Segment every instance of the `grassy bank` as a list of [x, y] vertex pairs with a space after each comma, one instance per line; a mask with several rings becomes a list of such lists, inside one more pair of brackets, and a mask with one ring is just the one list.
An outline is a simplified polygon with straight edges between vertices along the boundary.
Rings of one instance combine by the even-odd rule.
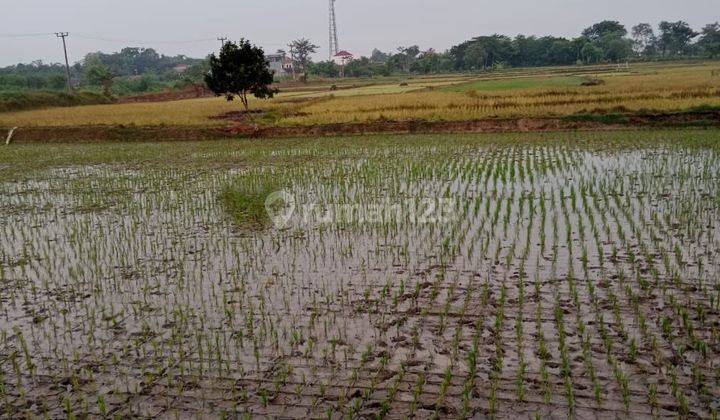
[[0, 112], [6, 112], [30, 110], [45, 108], [78, 106], [83, 105], [107, 104], [113, 101], [100, 93], [93, 92], [81, 91], [72, 93], [53, 91], [7, 91], [5, 92], [0, 92]]

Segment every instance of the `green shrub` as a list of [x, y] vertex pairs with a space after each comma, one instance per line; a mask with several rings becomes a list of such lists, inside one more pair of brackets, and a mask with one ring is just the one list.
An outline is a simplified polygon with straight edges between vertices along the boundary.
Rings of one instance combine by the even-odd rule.
[[279, 189], [276, 183], [265, 177], [261, 177], [256, 179], [239, 179], [224, 188], [220, 194], [220, 199], [227, 213], [231, 216], [237, 225], [244, 227], [258, 227], [263, 226], [270, 222], [265, 205], [268, 196]]
[[103, 104], [114, 102], [112, 98], [108, 98], [100, 93], [85, 91], [80, 91], [71, 93], [51, 91], [6, 91], [0, 93], [0, 112], [9, 112], [51, 107], [66, 107], [82, 105]]

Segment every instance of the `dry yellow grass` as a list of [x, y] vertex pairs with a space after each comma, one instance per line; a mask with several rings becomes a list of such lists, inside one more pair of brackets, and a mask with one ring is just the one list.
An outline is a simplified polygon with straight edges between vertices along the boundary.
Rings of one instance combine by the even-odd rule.
[[[392, 79], [375, 84], [330, 92], [328, 86], [321, 85], [305, 91], [282, 93], [272, 100], [264, 101], [253, 99], [250, 106], [283, 115], [277, 123], [283, 125], [303, 125], [373, 121], [382, 119], [401, 120], [468, 120], [484, 118], [559, 116], [588, 112], [625, 110], [630, 111], [652, 110], [663, 111], [679, 110], [701, 105], [720, 106], [720, 78], [711, 72], [720, 69], [718, 62], [693, 65], [657, 65], [633, 66], [630, 73], [600, 73], [605, 85], [590, 87], [541, 87], [503, 91], [481, 92], [447, 91], [442, 87], [461, 84], [470, 80], [487, 79], [487, 75], [470, 78], [464, 75], [407, 78], [405, 86], [400, 86], [401, 79]], [[226, 101], [222, 98], [205, 98], [170, 102], [121, 104], [59, 108], [0, 114], [0, 126], [157, 125], [219, 125], [228, 123], [211, 117], [242, 109], [239, 103]], [[516, 71], [497, 74], [495, 78], [540, 77], [558, 71], [530, 69], [525, 73]], [[568, 68], [564, 75], [572, 74], [573, 68]], [[300, 102], [303, 98], [316, 100]]]
[[[210, 117], [233, 111], [238, 111], [243, 108], [239, 101], [229, 102], [222, 98], [203, 98], [197, 99], [164, 102], [144, 103], [132, 103], [83, 106], [68, 108], [54, 108], [21, 112], [0, 114], [0, 125], [11, 126], [64, 126], [97, 125], [218, 125], [225, 122]], [[276, 101], [264, 101], [262, 107], [268, 109], [283, 106]], [[259, 107], [259, 100], [252, 98], [250, 107]]]
[[337, 98], [303, 107], [302, 115], [283, 119], [282, 125], [358, 122], [382, 119], [399, 120], [421, 119], [434, 120], [468, 120], [484, 118], [559, 116], [588, 112], [625, 110], [630, 111], [665, 111], [680, 110], [701, 105], [720, 106], [720, 77], [712, 76], [712, 70], [710, 66], [675, 67], [636, 74], [602, 75], [605, 85], [589, 87], [540, 88], [487, 93], [477, 92], [449, 92], [433, 91], [413, 92], [395, 95], [380, 95], [345, 98]]
[[311, 97], [323, 97], [327, 96], [338, 97], [351, 97], [375, 95], [388, 94], [397, 94], [417, 91], [432, 88], [448, 86], [450, 84], [460, 83], [473, 79], [463, 78], [453, 78], [451, 79], [441, 79], [437, 80], [431, 79], [417, 79], [401, 82], [371, 85], [348, 89], [343, 89], [335, 91], [324, 91], [313, 93], [309, 93], [304, 96]]
[[[83, 106], [68, 108], [54, 108], [8, 113], [0, 113], [0, 126], [69, 126], [92, 125], [132, 125], [145, 126], [168, 125], [223, 125], [224, 121], [211, 118], [225, 113], [242, 110], [239, 102], [228, 102], [223, 98], [202, 98], [176, 101], [145, 103], [131, 103]], [[402, 86], [398, 83], [373, 85], [335, 91], [330, 91], [328, 86], [318, 87], [316, 91], [279, 93], [274, 100], [259, 100], [251, 97], [251, 108], [261, 108], [267, 111], [287, 109], [298, 106], [287, 101], [305, 98], [342, 97], [350, 97], [407, 92], [437, 86], [442, 86], [452, 83], [459, 83], [467, 78], [451, 77], [438, 80], [417, 79], [408, 81], [408, 86]]]

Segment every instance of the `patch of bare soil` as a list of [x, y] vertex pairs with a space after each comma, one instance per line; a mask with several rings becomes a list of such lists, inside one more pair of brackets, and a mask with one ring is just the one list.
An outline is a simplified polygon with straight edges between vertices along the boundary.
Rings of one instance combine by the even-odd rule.
[[233, 111], [218, 115], [210, 118], [216, 120], [221, 120], [233, 122], [245, 122], [255, 117], [264, 113], [264, 111], [259, 109], [243, 111]]

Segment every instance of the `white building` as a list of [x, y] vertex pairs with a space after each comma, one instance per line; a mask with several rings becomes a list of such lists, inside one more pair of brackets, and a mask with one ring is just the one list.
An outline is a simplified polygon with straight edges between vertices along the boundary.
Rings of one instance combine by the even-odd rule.
[[280, 78], [292, 76], [293, 70], [294, 65], [293, 60], [286, 55], [282, 53], [276, 54], [270, 54], [266, 55], [266, 58], [269, 63], [270, 70], [274, 72], [276, 78]]
[[341, 67], [344, 67], [354, 59], [353, 55], [347, 51], [343, 50], [340, 50], [333, 58], [333, 60], [335, 64]]

